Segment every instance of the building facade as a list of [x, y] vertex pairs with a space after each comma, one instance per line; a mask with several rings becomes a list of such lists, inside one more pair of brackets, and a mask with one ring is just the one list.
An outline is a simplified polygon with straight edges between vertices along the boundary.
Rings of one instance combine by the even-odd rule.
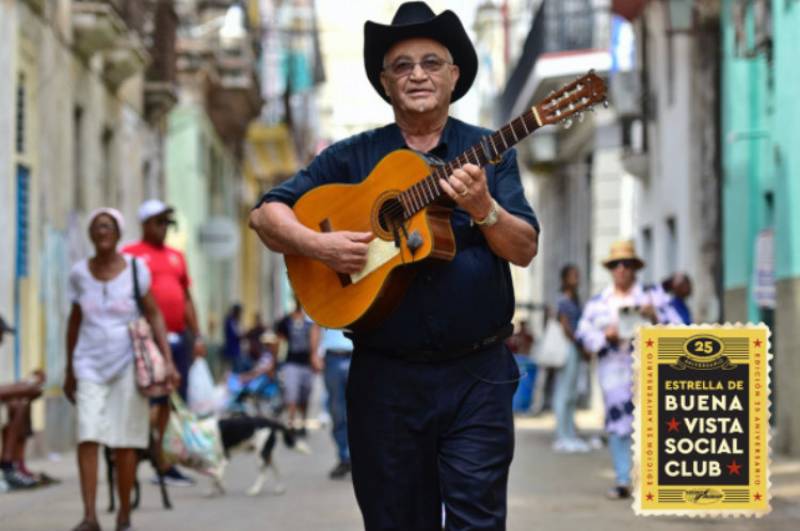
[[796, 206], [800, 198], [800, 154], [796, 148], [800, 133], [800, 105], [795, 98], [800, 85], [800, 74], [795, 67], [797, 44], [796, 29], [800, 23], [800, 3], [776, 0], [751, 1], [727, 0], [722, 3], [722, 152], [724, 216], [724, 294], [725, 320], [733, 322], [767, 322], [772, 328], [773, 373], [773, 422], [776, 429], [772, 441], [773, 449], [800, 456], [800, 416], [796, 406], [800, 400], [800, 388], [797, 384], [800, 373], [800, 335], [796, 325], [800, 316], [800, 211]]
[[157, 189], [162, 181], [160, 160], [163, 104], [148, 98], [148, 81], [166, 81], [146, 69], [152, 58], [150, 43], [158, 20], [154, 3], [124, 0], [104, 1], [1, 1], [0, 6], [1, 36], [0, 69], [9, 81], [0, 92], [0, 214], [0, 235], [11, 250], [0, 258], [0, 311], [19, 331], [0, 351], [0, 377], [5, 381], [17, 379], [40, 367], [48, 373], [46, 397], [35, 402], [33, 419], [39, 448], [60, 449], [71, 444], [72, 410], [59, 393], [65, 366], [65, 325], [70, 303], [65, 297], [69, 266], [90, 252], [85, 224], [88, 211], [104, 204], [122, 209], [130, 223], [147, 189]]

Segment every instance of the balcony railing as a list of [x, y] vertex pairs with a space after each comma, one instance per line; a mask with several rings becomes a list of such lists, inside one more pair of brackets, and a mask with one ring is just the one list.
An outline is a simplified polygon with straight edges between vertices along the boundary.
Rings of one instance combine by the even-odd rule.
[[519, 59], [512, 72], [499, 102], [501, 114], [509, 112], [518, 98], [537, 62], [542, 55], [547, 53], [586, 50], [608, 49], [610, 30], [610, 14], [608, 4], [597, 0], [543, 0], [536, 13]]

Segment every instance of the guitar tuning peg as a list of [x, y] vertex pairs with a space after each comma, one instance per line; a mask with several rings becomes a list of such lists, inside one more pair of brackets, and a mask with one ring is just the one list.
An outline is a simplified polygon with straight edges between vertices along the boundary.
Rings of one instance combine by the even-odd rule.
[[584, 121], [584, 112], [582, 111], [578, 113], [578, 122], [581, 123]]
[[607, 99], [605, 99], [604, 98], [603, 103], [604, 108], [608, 109], [609, 107], [609, 103]]
[[570, 129], [573, 123], [573, 121], [571, 118], [567, 118], [563, 123], [564, 123], [564, 128], [566, 129]]

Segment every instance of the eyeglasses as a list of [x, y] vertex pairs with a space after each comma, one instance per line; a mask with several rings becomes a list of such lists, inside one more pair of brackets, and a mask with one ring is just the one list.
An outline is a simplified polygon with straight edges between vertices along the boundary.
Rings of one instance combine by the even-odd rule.
[[453, 63], [439, 57], [434, 56], [427, 57], [418, 62], [402, 59], [395, 62], [390, 65], [383, 67], [385, 71], [389, 71], [394, 77], [404, 77], [410, 75], [418, 64], [427, 74], [439, 72], [446, 64], [453, 64]]
[[630, 270], [636, 269], [637, 265], [638, 265], [636, 261], [632, 260], [620, 260], [609, 263], [609, 269], [612, 270], [616, 269], [620, 265], [626, 269], [632, 269]]
[[108, 231], [113, 232], [117, 230], [115, 224], [108, 222], [97, 222], [92, 225], [91, 229], [93, 232], [97, 232]]

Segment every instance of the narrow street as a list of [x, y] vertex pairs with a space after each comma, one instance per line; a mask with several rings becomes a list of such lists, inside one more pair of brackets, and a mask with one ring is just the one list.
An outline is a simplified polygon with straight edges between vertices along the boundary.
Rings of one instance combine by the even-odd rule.
[[[610, 502], [603, 497], [612, 473], [606, 451], [598, 450], [582, 455], [553, 454], [549, 449], [552, 418], [521, 418], [517, 421], [517, 444], [510, 482], [508, 527], [513, 531], [571, 529], [613, 530], [630, 529], [664, 530], [668, 529], [745, 531], [752, 530], [788, 531], [800, 528], [800, 460], [779, 460], [772, 465], [773, 512], [764, 519], [702, 519], [636, 517], [627, 502]], [[333, 446], [326, 431], [312, 430], [307, 438], [314, 454], [307, 456], [279, 448], [275, 458], [285, 475], [286, 494], [280, 495], [266, 493], [254, 498], [244, 494], [255, 476], [256, 456], [244, 454], [235, 455], [226, 474], [227, 496], [207, 499], [208, 482], [201, 478], [197, 487], [170, 489], [175, 508], [170, 511], [161, 510], [158, 490], [147, 483], [150, 473], [147, 465], [142, 465], [139, 476], [144, 481], [141, 507], [134, 515], [134, 524], [138, 530], [208, 530], [225, 529], [246, 530], [339, 531], [361, 529], [361, 521], [350, 483], [326, 479], [333, 464]], [[79, 489], [73, 455], [69, 453], [56, 462], [46, 461], [32, 462], [31, 469], [45, 470], [63, 480], [62, 484], [39, 490], [0, 495], [0, 521], [4, 531], [67, 530], [80, 520]], [[101, 481], [98, 496], [98, 507], [105, 509], [107, 502], [107, 486]], [[102, 513], [101, 520], [105, 529], [113, 529], [113, 516]]]

